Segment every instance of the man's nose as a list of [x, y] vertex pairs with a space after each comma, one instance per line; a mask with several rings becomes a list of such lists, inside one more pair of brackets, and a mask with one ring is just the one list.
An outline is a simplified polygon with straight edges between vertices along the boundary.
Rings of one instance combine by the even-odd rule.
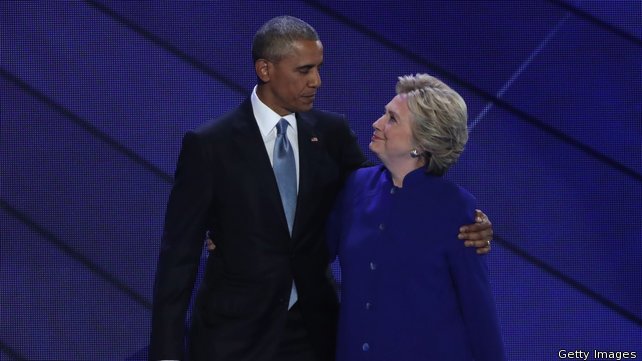
[[312, 77], [308, 84], [309, 86], [313, 88], [317, 88], [321, 86], [321, 79], [320, 74], [318, 70], [314, 70], [316, 71], [313, 71]]

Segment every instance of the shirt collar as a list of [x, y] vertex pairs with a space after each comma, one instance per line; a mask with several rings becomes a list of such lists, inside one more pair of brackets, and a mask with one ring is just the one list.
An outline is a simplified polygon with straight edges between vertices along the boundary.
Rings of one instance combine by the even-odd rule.
[[288, 122], [290, 127], [294, 130], [296, 135], [297, 127], [296, 117], [294, 112], [284, 116], [280, 116], [259, 99], [256, 93], [257, 87], [255, 85], [251, 96], [251, 100], [254, 116], [256, 120], [262, 136], [264, 138], [273, 130], [280, 119], [285, 118]]
[[[426, 166], [421, 167], [416, 169], [410, 172], [404, 177], [403, 184], [403, 188], [411, 187], [415, 185], [420, 183], [427, 178], [434, 177], [439, 177], [426, 172]], [[389, 170], [388, 171], [382, 163], [381, 167], [385, 169], [385, 173], [384, 171], [386, 181], [391, 185], [393, 185], [392, 176]]]

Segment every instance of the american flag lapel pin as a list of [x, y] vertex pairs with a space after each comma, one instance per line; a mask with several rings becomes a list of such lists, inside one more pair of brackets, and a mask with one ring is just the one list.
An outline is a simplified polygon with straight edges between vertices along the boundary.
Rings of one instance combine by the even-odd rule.
[[320, 140], [315, 136], [311, 138], [311, 142], [314, 143], [318, 142]]

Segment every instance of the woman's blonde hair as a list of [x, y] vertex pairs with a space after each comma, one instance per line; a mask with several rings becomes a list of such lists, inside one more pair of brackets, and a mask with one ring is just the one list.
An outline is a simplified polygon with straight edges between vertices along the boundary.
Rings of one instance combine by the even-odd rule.
[[460, 95], [440, 80], [427, 74], [417, 74], [398, 77], [396, 88], [397, 94], [406, 94], [409, 108], [414, 117], [411, 121], [411, 126], [418, 153], [426, 159], [427, 172], [442, 176], [449, 167], [455, 163], [463, 151], [468, 138], [467, 121], [467, 105]]

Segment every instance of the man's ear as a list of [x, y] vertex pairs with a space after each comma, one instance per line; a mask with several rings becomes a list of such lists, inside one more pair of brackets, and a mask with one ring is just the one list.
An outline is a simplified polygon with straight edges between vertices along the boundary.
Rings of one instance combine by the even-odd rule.
[[258, 78], [263, 82], [269, 82], [270, 76], [270, 62], [264, 59], [257, 59], [255, 62], [255, 70]]

